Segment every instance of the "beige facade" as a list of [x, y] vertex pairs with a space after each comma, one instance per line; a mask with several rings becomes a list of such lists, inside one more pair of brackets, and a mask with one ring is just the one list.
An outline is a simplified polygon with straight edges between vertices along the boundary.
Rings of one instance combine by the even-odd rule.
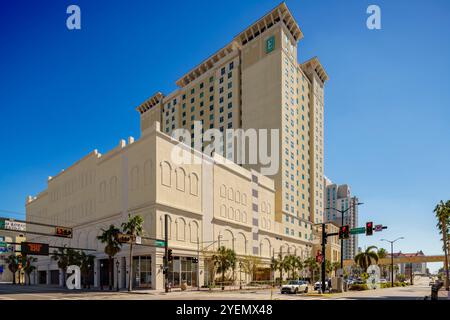
[[[200, 271], [190, 275], [190, 285], [196, 285], [198, 275], [200, 286], [209, 280], [204, 268], [204, 257], [210, 251], [216, 250], [221, 245], [234, 249], [238, 256], [258, 255], [267, 269], [274, 252], [294, 253], [306, 259], [309, 255], [309, 243], [295, 237], [281, 237], [283, 228], [275, 219], [274, 181], [254, 171], [249, 171], [231, 162], [226, 162], [218, 155], [210, 158], [186, 146], [185, 149], [193, 156], [193, 164], [178, 165], [172, 161], [172, 151], [179, 143], [159, 130], [159, 123], [155, 122], [138, 141], [129, 140], [129, 144], [122, 140], [117, 148], [103, 155], [95, 151], [60, 174], [48, 180], [48, 190], [33, 198], [29, 198], [27, 204], [27, 221], [74, 227], [73, 239], [29, 235], [32, 241], [48, 243], [54, 248], [66, 245], [75, 248], [90, 249], [96, 257], [94, 285], [98, 286], [101, 279], [101, 263], [107, 263], [102, 244], [95, 238], [111, 224], [118, 226], [127, 220], [128, 213], [141, 215], [144, 219], [144, 237], [164, 239], [164, 215], [169, 215], [169, 245], [175, 257], [190, 259], [200, 254]], [[138, 245], [134, 251], [137, 257], [149, 257], [150, 267], [145, 285], [155, 288], [163, 288], [162, 264], [164, 252], [162, 248]], [[128, 245], [124, 245], [123, 249], [116, 259], [120, 263], [119, 272], [115, 271], [120, 287], [125, 287], [127, 279], [125, 275], [129, 268]], [[51, 284], [51, 271], [57, 270], [56, 263], [45, 257], [39, 257], [37, 273], [42, 284], [44, 277], [38, 272], [45, 272], [45, 283]], [[34, 232], [43, 231], [37, 226], [29, 224]], [[141, 285], [140, 279], [135, 285]]]
[[[228, 44], [180, 78], [176, 83], [179, 88], [166, 96], [159, 92], [150, 98], [137, 108], [141, 115], [141, 128], [144, 132], [156, 118], [161, 120], [162, 131], [170, 135], [175, 129], [184, 128], [191, 132], [191, 144], [193, 148], [195, 139], [199, 139], [199, 145], [202, 149], [210, 143], [201, 139], [201, 133], [214, 127], [225, 134], [219, 148], [213, 151], [235, 162], [239, 142], [226, 132], [227, 129], [274, 129], [279, 131], [279, 139], [276, 150], [271, 150], [272, 144], [267, 145], [269, 152], [276, 152], [279, 156], [279, 165], [275, 174], [268, 176], [275, 181], [276, 196], [275, 207], [276, 221], [284, 225], [284, 234], [292, 235], [308, 241], [312, 241], [312, 224], [323, 222], [323, 203], [324, 187], [323, 182], [324, 160], [324, 85], [328, 77], [317, 56], [303, 63], [298, 62], [298, 42], [303, 38], [303, 34], [286, 5], [282, 3], [262, 18], [238, 35]], [[243, 167], [260, 172], [266, 166], [259, 161], [255, 164], [243, 163]], [[203, 121], [202, 131], [194, 132], [194, 121]], [[249, 144], [245, 144], [245, 154], [248, 155]]]
[[[34, 240], [50, 243], [54, 248], [68, 244], [73, 247], [91, 249], [96, 257], [93, 280], [96, 286], [101, 285], [107, 263], [102, 244], [95, 238], [112, 223], [118, 226], [127, 219], [128, 214], [141, 214], [144, 218], [145, 237], [164, 239], [163, 222], [165, 214], [169, 215], [169, 245], [176, 257], [169, 276], [175, 285], [185, 278], [193, 285], [207, 283], [211, 277], [205, 265], [206, 251], [216, 250], [220, 244], [233, 248], [239, 256], [252, 255], [261, 257], [266, 269], [274, 253], [295, 254], [305, 259], [311, 255], [313, 243], [313, 224], [323, 222], [323, 133], [324, 83], [328, 78], [318, 59], [314, 58], [304, 63], [297, 63], [297, 45], [303, 34], [286, 6], [282, 3], [235, 38], [223, 48], [176, 81], [178, 89], [167, 95], [158, 92], [136, 108], [140, 114], [141, 138], [122, 140], [116, 148], [105, 154], [94, 151], [55, 177], [49, 177], [47, 189], [35, 197], [28, 197], [26, 208], [28, 221], [74, 227], [74, 237], [70, 239], [36, 236]], [[226, 129], [275, 129], [279, 131], [278, 147], [268, 151], [278, 153], [280, 161], [275, 174], [266, 176], [260, 173], [266, 164], [236, 164], [235, 154], [240, 147]], [[138, 246], [135, 251], [137, 265], [135, 283], [160, 289], [163, 285], [163, 248]], [[202, 121], [202, 130], [191, 133], [192, 142], [185, 141], [187, 150], [198, 163], [178, 164], [174, 161], [172, 152], [178, 141], [170, 136], [180, 127], [193, 131], [195, 121]], [[201, 133], [209, 129], [217, 129], [225, 134], [219, 149], [208, 155], [201, 153], [208, 143], [202, 140]], [[126, 244], [116, 259], [119, 263], [118, 269], [114, 268], [114, 281], [124, 288], [129, 270], [128, 249]], [[55, 262], [45, 258], [39, 258], [36, 282], [54, 283]], [[191, 258], [200, 256], [199, 265], [193, 265]], [[200, 148], [194, 150], [196, 138], [200, 143]]]

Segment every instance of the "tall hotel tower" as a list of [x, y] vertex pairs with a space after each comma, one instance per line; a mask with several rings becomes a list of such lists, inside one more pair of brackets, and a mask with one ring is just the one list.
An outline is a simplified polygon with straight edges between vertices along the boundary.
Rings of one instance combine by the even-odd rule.
[[[277, 172], [269, 177], [274, 180], [276, 192], [275, 205], [275, 220], [283, 224], [284, 233], [308, 241], [312, 240], [312, 224], [323, 222], [324, 118], [324, 84], [328, 77], [317, 56], [302, 63], [298, 62], [298, 42], [304, 37], [301, 30], [285, 3], [282, 3], [235, 37], [232, 41], [177, 80], [178, 89], [167, 95], [158, 92], [140, 105], [137, 109], [141, 115], [141, 132], [149, 129], [154, 121], [161, 121], [161, 131], [170, 135], [175, 129], [182, 128], [190, 130], [194, 139], [194, 121], [202, 121], [202, 131], [212, 128], [221, 130], [225, 136], [217, 152], [229, 159], [233, 159], [234, 150], [233, 137], [225, 134], [227, 129], [279, 129], [279, 150], [271, 150], [279, 153], [279, 163]], [[244, 168], [260, 171], [264, 165], [258, 164], [243, 164]]]

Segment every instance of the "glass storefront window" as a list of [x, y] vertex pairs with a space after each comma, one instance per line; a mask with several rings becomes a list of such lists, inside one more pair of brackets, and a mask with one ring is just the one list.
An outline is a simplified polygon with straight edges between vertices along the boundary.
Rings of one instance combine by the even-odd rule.
[[178, 287], [181, 285], [181, 281], [186, 281], [188, 286], [197, 286], [197, 272], [198, 264], [192, 263], [192, 257], [174, 257], [173, 261], [169, 266], [169, 281], [172, 287]]
[[151, 256], [134, 256], [133, 259], [133, 278], [134, 286], [139, 287], [151, 287]]

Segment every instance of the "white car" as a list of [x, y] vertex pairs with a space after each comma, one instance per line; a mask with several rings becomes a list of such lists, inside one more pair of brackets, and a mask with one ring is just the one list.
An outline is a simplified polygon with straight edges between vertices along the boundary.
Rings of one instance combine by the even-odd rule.
[[[321, 290], [322, 286], [322, 282], [321, 281], [317, 281], [319, 282], [316, 282], [314, 286], [314, 290], [318, 291]], [[325, 281], [325, 290], [328, 290], [328, 281]]]
[[291, 293], [296, 294], [300, 292], [307, 293], [308, 291], [308, 285], [306, 281], [298, 280], [289, 280], [287, 284], [283, 285], [281, 288], [281, 294], [286, 293]]
[[380, 279], [380, 284], [386, 284], [387, 282], [387, 280], [385, 279]]

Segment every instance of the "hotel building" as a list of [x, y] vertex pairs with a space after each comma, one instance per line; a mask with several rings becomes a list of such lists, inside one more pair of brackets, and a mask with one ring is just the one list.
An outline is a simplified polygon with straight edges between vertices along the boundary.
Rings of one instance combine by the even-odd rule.
[[[305, 259], [311, 255], [313, 244], [313, 224], [323, 222], [323, 158], [324, 84], [328, 77], [317, 57], [298, 64], [298, 43], [304, 36], [287, 6], [282, 3], [235, 37], [232, 41], [177, 80], [178, 88], [170, 94], [156, 93], [137, 107], [140, 117], [141, 137], [136, 141], [131, 137], [104, 155], [95, 150], [55, 177], [49, 177], [47, 190], [26, 200], [27, 221], [73, 227], [73, 239], [38, 236], [33, 240], [47, 242], [56, 247], [66, 244], [76, 248], [89, 248], [96, 257], [91, 280], [97, 286], [104, 284], [109, 261], [96, 237], [111, 224], [118, 226], [130, 215], [139, 214], [144, 217], [145, 238], [164, 238], [163, 217], [169, 215], [169, 244], [175, 258], [169, 269], [169, 281], [177, 287], [182, 280], [193, 286], [206, 284], [213, 279], [209, 254], [221, 245], [233, 248], [240, 258], [249, 255], [262, 257], [261, 273], [270, 279], [269, 269], [270, 259], [277, 254], [295, 254]], [[241, 162], [235, 156], [240, 152], [250, 153], [249, 144], [243, 145], [228, 129], [256, 130], [263, 129], [279, 131], [275, 147], [270, 143], [269, 153], [277, 153], [279, 161], [274, 174], [261, 175], [267, 164], [259, 160], [255, 163]], [[160, 289], [163, 285], [162, 268], [164, 249], [138, 244], [133, 261], [135, 285]], [[179, 164], [173, 161], [172, 149], [179, 144], [177, 138], [172, 136], [180, 128], [189, 129], [191, 142], [184, 140], [186, 151], [198, 161], [190, 164]], [[114, 281], [121, 287], [127, 285], [129, 268], [128, 244], [115, 258]], [[36, 282], [51, 283], [50, 273], [57, 268], [55, 262], [45, 258], [39, 258]], [[201, 135], [209, 129], [216, 129], [225, 134], [212, 154], [204, 154], [209, 143]], [[195, 126], [197, 121], [202, 123], [199, 131]], [[199, 263], [193, 262], [198, 255]]]

